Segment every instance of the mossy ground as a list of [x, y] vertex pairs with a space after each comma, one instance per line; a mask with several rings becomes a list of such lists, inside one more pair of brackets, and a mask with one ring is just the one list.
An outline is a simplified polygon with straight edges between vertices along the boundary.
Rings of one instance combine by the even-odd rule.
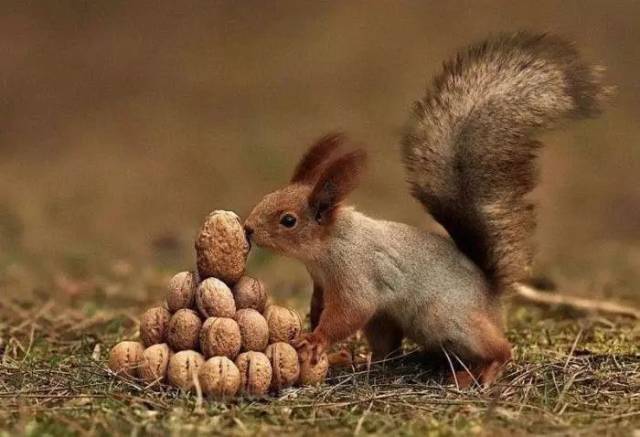
[[[498, 383], [488, 389], [457, 390], [454, 385], [444, 383], [443, 375], [425, 367], [409, 344], [406, 356], [375, 365], [333, 370], [325, 386], [290, 389], [265, 399], [213, 402], [166, 387], [159, 390], [147, 390], [140, 383], [117, 378], [104, 368], [108, 349], [118, 340], [137, 336], [136, 311], [105, 307], [101, 299], [45, 300], [32, 296], [2, 302], [0, 307], [2, 358], [0, 369], [0, 421], [4, 435], [38, 435], [199, 434], [268, 435], [279, 434], [310, 435], [329, 434], [458, 435], [585, 434], [626, 435], [640, 429], [640, 329], [633, 320], [574, 314], [561, 309], [547, 310], [509, 302], [509, 337], [514, 345], [514, 359]], [[348, 344], [356, 348], [363, 347], [357, 338]]]

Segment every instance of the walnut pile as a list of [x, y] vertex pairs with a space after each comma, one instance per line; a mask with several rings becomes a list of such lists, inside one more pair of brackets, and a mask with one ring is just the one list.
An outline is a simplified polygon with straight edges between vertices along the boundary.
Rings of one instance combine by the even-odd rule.
[[208, 215], [195, 241], [197, 269], [178, 273], [169, 280], [164, 304], [149, 309], [140, 317], [140, 341], [124, 341], [115, 345], [111, 350], [108, 365], [112, 371], [125, 377], [142, 379], [147, 387], [155, 387], [167, 383], [182, 390], [194, 390], [197, 383], [204, 394], [214, 399], [230, 398], [237, 395], [259, 397], [296, 385], [314, 385], [324, 382], [329, 364], [325, 355], [316, 365], [311, 365], [308, 358], [300, 355], [292, 345], [301, 333], [302, 323], [299, 314], [291, 309], [275, 305], [268, 305], [268, 294], [263, 282], [244, 273], [249, 249], [239, 217], [232, 212], [217, 210]]

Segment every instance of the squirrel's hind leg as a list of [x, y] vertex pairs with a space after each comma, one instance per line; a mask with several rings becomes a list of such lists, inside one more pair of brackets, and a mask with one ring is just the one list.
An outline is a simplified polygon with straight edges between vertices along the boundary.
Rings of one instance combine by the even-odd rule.
[[369, 321], [364, 328], [364, 332], [372, 352], [372, 360], [377, 361], [394, 356], [400, 353], [401, 343], [404, 335], [402, 329], [392, 317], [384, 313], [376, 313]]
[[456, 343], [451, 344], [451, 349], [464, 364], [464, 368], [455, 371], [455, 376], [451, 375], [451, 382], [455, 382], [461, 389], [476, 383], [487, 386], [494, 382], [500, 375], [505, 365], [511, 358], [511, 346], [499, 327], [488, 317], [479, 313], [469, 319], [474, 325], [469, 329], [473, 334], [465, 336]]

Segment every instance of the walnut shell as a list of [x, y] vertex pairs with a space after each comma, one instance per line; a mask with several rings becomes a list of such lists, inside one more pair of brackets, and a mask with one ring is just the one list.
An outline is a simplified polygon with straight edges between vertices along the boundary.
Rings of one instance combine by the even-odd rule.
[[328, 358], [326, 354], [322, 354], [316, 364], [312, 364], [310, 358], [306, 354], [302, 353], [299, 356], [300, 368], [299, 385], [319, 385], [324, 381], [328, 372], [329, 366]]
[[240, 389], [243, 394], [257, 396], [266, 394], [271, 383], [272, 375], [271, 365], [266, 355], [260, 352], [251, 351], [240, 354], [237, 358], [235, 362], [240, 373], [241, 379]]
[[297, 351], [289, 344], [284, 342], [278, 342], [269, 345], [266, 350], [265, 354], [270, 361], [273, 373], [270, 388], [273, 390], [279, 390], [291, 386], [297, 382], [300, 374], [300, 368]]
[[171, 351], [169, 347], [165, 342], [161, 344], [155, 344], [144, 350], [138, 374], [144, 381], [149, 383], [156, 382], [161, 382], [165, 380], [168, 365], [171, 355]]
[[137, 377], [144, 350], [142, 343], [131, 341], [124, 341], [117, 344], [111, 349], [108, 362], [108, 367], [114, 372], [131, 377]]
[[235, 314], [236, 310], [235, 302], [231, 291], [227, 285], [221, 281], [215, 278], [208, 278], [200, 283], [196, 291], [196, 304], [203, 317], [224, 317], [233, 318]]
[[206, 358], [217, 356], [225, 356], [231, 359], [235, 358], [241, 349], [242, 341], [240, 329], [236, 321], [230, 318], [212, 317], [205, 320], [200, 331], [200, 349]]
[[226, 357], [220, 356], [209, 358], [200, 368], [199, 373], [199, 379], [203, 393], [216, 398], [223, 398], [229, 396], [233, 396], [237, 393], [240, 386], [241, 379], [239, 371], [234, 362]]
[[172, 313], [184, 308], [194, 308], [195, 300], [195, 291], [199, 281], [197, 273], [188, 271], [184, 271], [173, 276], [169, 283], [166, 299], [168, 308]]
[[301, 318], [295, 310], [275, 305], [270, 305], [265, 312], [265, 317], [267, 321], [269, 330], [269, 343], [281, 342], [285, 342], [289, 343], [299, 336], [302, 326]]
[[191, 350], [183, 350], [172, 355], [169, 361], [167, 372], [167, 379], [170, 384], [184, 390], [188, 390], [192, 388], [194, 384], [194, 377], [197, 377], [200, 368], [204, 363], [204, 357], [198, 352]]
[[261, 313], [264, 311], [267, 300], [267, 295], [264, 284], [260, 280], [247, 276], [243, 276], [235, 285], [233, 288], [233, 292], [237, 309], [251, 308]]
[[198, 270], [202, 278], [215, 277], [231, 285], [237, 282], [244, 273], [250, 245], [246, 238], [243, 227], [238, 216], [230, 211], [217, 210], [209, 214], [197, 236], [195, 243]]
[[168, 325], [167, 334], [167, 341], [173, 350], [178, 351], [193, 349], [198, 349], [199, 343], [199, 335], [202, 324], [200, 317], [195, 311], [188, 309], [180, 309], [171, 318]]
[[242, 338], [242, 347], [244, 351], [264, 351], [268, 344], [269, 336], [269, 332], [267, 323], [264, 317], [254, 309], [242, 309], [237, 311], [235, 318], [239, 326]]
[[149, 347], [151, 345], [163, 343], [166, 338], [166, 333], [171, 314], [165, 307], [153, 307], [144, 312], [140, 320], [140, 336], [145, 346]]

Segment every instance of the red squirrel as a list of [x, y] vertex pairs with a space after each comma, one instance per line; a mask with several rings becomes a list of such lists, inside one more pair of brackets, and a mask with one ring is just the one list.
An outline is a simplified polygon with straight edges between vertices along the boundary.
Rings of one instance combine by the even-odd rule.
[[415, 104], [414, 113], [400, 144], [412, 194], [448, 232], [448, 238], [400, 223], [373, 219], [344, 204], [345, 197], [356, 187], [367, 157], [363, 150], [343, 151], [343, 135], [325, 135], [304, 154], [287, 186], [264, 197], [245, 220], [246, 234], [255, 244], [304, 262], [315, 285], [311, 305], [312, 332], [301, 338], [297, 346], [315, 357], [330, 346], [363, 329], [375, 358], [382, 358], [397, 350], [405, 336], [429, 352], [444, 353], [458, 369], [453, 376], [461, 386], [492, 383], [511, 358], [511, 346], [504, 334], [500, 297], [511, 285], [527, 277], [531, 259], [530, 239], [535, 221], [533, 206], [525, 197], [536, 184], [535, 156], [542, 144], [531, 137], [538, 131], [564, 119], [597, 116], [607, 93], [598, 68], [583, 63], [573, 45], [555, 36], [519, 33], [500, 35], [469, 47], [446, 64], [425, 96]]

